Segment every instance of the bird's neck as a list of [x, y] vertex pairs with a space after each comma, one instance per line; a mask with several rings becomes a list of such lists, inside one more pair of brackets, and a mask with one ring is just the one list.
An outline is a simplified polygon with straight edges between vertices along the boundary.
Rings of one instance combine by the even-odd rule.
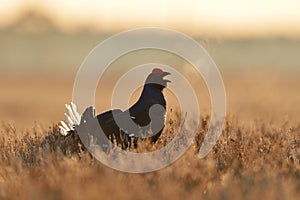
[[163, 93], [162, 92], [164, 88], [163, 86], [156, 84], [148, 84], [146, 85], [145, 85], [142, 92], [141, 97], [146, 96], [150, 97], [154, 97], [154, 98], [161, 95], [163, 96]]
[[140, 97], [136, 103], [134, 104], [130, 110], [132, 111], [141, 106], [146, 110], [148, 110], [151, 106], [155, 104], [159, 104], [163, 106], [164, 107], [166, 106], [166, 102], [164, 96], [162, 92], [162, 90], [158, 89], [156, 86], [152, 85], [148, 84], [150, 85], [145, 85], [142, 92]]
[[143, 93], [144, 91], [147, 92], [162, 93], [162, 92], [165, 87], [159, 84], [152, 83], [150, 84], [145, 84], [143, 89]]

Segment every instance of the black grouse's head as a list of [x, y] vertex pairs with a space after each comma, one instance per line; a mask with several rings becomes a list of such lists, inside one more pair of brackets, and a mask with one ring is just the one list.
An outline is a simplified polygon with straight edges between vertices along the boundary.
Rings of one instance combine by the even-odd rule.
[[165, 73], [162, 69], [158, 68], [154, 68], [151, 74], [149, 74], [146, 80], [145, 85], [149, 85], [148, 86], [157, 88], [161, 90], [162, 90], [166, 87], [168, 82], [172, 82], [169, 80], [165, 80], [164, 77], [171, 74], [172, 73], [166, 72]]

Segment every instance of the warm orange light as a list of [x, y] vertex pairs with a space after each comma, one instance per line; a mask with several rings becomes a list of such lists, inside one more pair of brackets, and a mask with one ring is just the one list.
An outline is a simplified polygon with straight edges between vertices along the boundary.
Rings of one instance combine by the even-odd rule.
[[177, 29], [177, 30], [191, 32], [195, 34], [207, 34], [233, 36], [266, 35], [284, 35], [295, 36], [300, 35], [300, 1], [294, 0], [268, 0], [264, 1], [256, 0], [249, 1], [231, 0], [212, 0], [208, 1], [200, 0], [153, 0], [149, 1], [137, 0], [116, 0], [112, 1], [104, 0], [93, 0], [89, 1], [81, 0], [72, 1], [56, 0], [46, 0], [42, 1], [34, 0], [0, 0], [0, 12], [2, 16], [0, 19], [0, 26], [6, 26], [15, 22], [23, 11], [32, 10], [46, 15], [59, 27], [63, 30], [69, 31], [83, 27], [89, 27], [96, 30], [113, 31], [139, 27], [144, 26], [158, 26]]

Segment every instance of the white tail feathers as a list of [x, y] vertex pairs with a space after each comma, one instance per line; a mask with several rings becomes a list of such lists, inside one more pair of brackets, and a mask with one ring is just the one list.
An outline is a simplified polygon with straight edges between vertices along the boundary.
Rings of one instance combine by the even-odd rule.
[[77, 124], [80, 124], [81, 118], [81, 117], [77, 111], [77, 106], [72, 102], [71, 101], [71, 106], [73, 113], [73, 114], [77, 121]]
[[66, 104], [65, 103], [66, 111], [65, 115], [66, 119], [66, 123], [63, 121], [61, 121], [59, 126], [60, 132], [61, 134], [65, 136], [66, 135], [70, 132], [68, 131], [74, 131], [75, 127], [75, 125], [79, 125], [81, 120], [81, 117], [77, 111], [77, 107], [76, 106], [72, 101], [70, 105]]

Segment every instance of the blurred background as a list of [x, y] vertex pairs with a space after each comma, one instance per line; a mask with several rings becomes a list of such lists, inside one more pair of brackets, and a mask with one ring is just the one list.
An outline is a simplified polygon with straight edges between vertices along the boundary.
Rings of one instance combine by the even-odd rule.
[[[93, 48], [103, 40], [116, 33], [134, 28], [150, 26], [169, 28], [182, 32], [192, 37], [205, 47], [218, 66], [224, 79], [228, 101], [228, 114], [243, 119], [253, 119], [266, 118], [270, 120], [277, 120], [288, 119], [298, 120], [297, 115], [300, 111], [299, 99], [300, 79], [300, 0], [268, 0], [264, 1], [256, 0], [249, 1], [233, 0], [212, 0], [208, 1], [196, 0], [116, 0], [112, 1], [104, 0], [93, 0], [89, 1], [77, 0], [0, 0], [0, 120], [5, 123], [12, 123], [18, 128], [30, 128], [37, 123], [44, 127], [63, 119], [64, 103], [70, 102], [72, 98], [72, 89], [77, 70], [84, 59]], [[136, 56], [124, 58], [113, 64], [116, 70], [119, 66], [133, 66], [138, 63], [136, 58], [149, 61], [153, 58], [168, 61], [170, 65], [174, 64], [181, 65], [181, 61], [169, 55], [163, 56], [161, 52], [138, 52]], [[107, 75], [100, 86], [102, 93], [97, 94], [99, 112], [108, 108], [109, 98], [111, 87], [110, 81], [116, 81], [116, 77], [120, 76], [118, 69]], [[202, 85], [197, 92], [202, 102], [206, 102], [209, 108], [209, 93], [203, 91]], [[184, 72], [186, 76], [196, 80], [190, 72]], [[113, 78], [110, 74], [117, 74]]]

